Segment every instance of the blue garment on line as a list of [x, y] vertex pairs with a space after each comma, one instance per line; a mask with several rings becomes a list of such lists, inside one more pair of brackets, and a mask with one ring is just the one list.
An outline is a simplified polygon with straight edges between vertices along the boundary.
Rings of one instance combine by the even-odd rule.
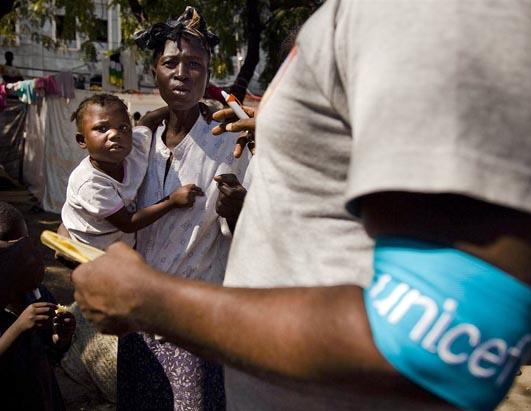
[[35, 87], [35, 80], [24, 80], [17, 83], [14, 91], [21, 101], [28, 104], [34, 104], [37, 100], [37, 95]]

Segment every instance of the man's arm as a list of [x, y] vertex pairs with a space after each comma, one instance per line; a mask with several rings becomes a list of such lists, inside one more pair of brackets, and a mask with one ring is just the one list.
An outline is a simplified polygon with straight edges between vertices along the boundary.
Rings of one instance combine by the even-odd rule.
[[89, 319], [105, 332], [118, 334], [140, 330], [163, 335], [175, 343], [202, 355], [243, 369], [282, 375], [297, 379], [318, 381], [345, 380], [362, 369], [388, 372], [393, 370], [373, 345], [363, 305], [362, 289], [354, 286], [315, 288], [269, 289], [249, 289], [225, 288], [202, 282], [186, 280], [159, 272], [146, 265], [139, 255], [123, 244], [111, 245], [104, 257], [79, 267], [73, 274], [72, 279], [76, 288], [75, 297]]
[[[247, 289], [223, 288], [204, 283], [176, 280], [166, 277], [166, 281], [156, 285], [155, 294], [159, 296], [158, 303], [146, 310], [146, 324], [142, 328], [149, 327], [156, 333], [164, 332], [172, 341], [203, 356], [260, 374], [281, 375], [292, 379], [322, 382], [334, 382], [347, 381], [364, 369], [378, 372], [392, 370], [373, 345], [363, 305], [362, 290], [358, 287], [303, 288], [281, 289]], [[158, 318], [154, 323], [148, 324], [153, 317]], [[210, 301], [209, 307], [205, 307], [205, 301]], [[173, 303], [179, 301], [179, 308]]]
[[246, 289], [226, 288], [167, 275], [152, 269], [145, 264], [139, 255], [123, 244], [118, 243], [111, 246], [104, 257], [79, 267], [72, 276], [76, 290], [75, 297], [88, 319], [104, 332], [118, 334], [141, 330], [164, 336], [169, 340], [197, 354], [256, 375], [280, 381], [285, 378], [336, 385], [340, 384], [365, 390], [393, 389], [406, 396], [415, 395], [433, 397], [397, 374], [378, 352], [373, 344], [363, 304], [362, 289], [354, 286], [278, 289]]

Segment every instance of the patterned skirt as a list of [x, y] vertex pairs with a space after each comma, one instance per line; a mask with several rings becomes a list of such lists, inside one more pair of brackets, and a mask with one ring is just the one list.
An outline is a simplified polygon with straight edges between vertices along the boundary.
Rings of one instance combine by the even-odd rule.
[[117, 383], [117, 410], [184, 410], [188, 411], [207, 410], [225, 410], [225, 403], [222, 366], [202, 359], [172, 344], [158, 341], [151, 335], [140, 333], [133, 333], [119, 339], [118, 348]]

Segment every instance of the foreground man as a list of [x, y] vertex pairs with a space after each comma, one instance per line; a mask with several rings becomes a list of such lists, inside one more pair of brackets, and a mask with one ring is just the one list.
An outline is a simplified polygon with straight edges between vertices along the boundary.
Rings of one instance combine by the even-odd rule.
[[[257, 145], [252, 184], [238, 222], [225, 279], [226, 288], [174, 278], [150, 268], [122, 243], [111, 247], [107, 255], [73, 273], [77, 299], [88, 317], [106, 332], [120, 333], [141, 329], [160, 334], [188, 349], [226, 364], [225, 380], [228, 409], [438, 409], [453, 406], [469, 409], [492, 409], [500, 402], [531, 345], [531, 144], [527, 134], [531, 128], [531, 46], [531, 1], [505, 1], [503, 7], [484, 2], [366, 1], [329, 0], [302, 28], [297, 45], [271, 85], [261, 107], [257, 127]], [[351, 284], [361, 280], [364, 239], [344, 211], [344, 203], [352, 214], [360, 217], [366, 231], [375, 239], [374, 279], [367, 291]]]

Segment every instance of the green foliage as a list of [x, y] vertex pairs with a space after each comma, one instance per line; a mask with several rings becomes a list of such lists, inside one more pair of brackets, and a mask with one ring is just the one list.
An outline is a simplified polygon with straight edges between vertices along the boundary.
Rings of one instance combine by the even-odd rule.
[[[236, 55], [238, 49], [245, 47], [248, 33], [246, 9], [247, 0], [137, 0], [111, 0], [110, 5], [120, 5], [122, 17], [122, 39], [125, 46], [132, 45], [132, 34], [139, 29], [157, 22], [164, 21], [169, 17], [180, 15], [188, 4], [196, 7], [210, 25], [210, 29], [220, 37], [220, 43], [212, 60], [212, 76], [220, 78], [233, 73], [232, 57]], [[97, 29], [94, 5], [93, 0], [18, 0], [11, 12], [0, 19], [0, 41], [5, 44], [13, 44], [15, 39], [15, 23], [18, 22], [20, 32], [31, 36], [32, 40], [40, 43], [49, 48], [58, 48], [66, 45], [69, 39], [74, 38], [76, 31], [83, 35], [82, 50], [86, 59], [92, 61], [96, 60], [96, 49], [94, 45], [97, 33]], [[291, 30], [301, 25], [308, 17], [325, 0], [255, 0], [257, 4], [262, 24], [262, 46], [267, 55], [266, 67], [261, 77], [262, 84], [268, 84], [281, 63], [279, 49], [282, 42], [287, 39]], [[56, 39], [42, 34], [40, 30], [46, 22], [50, 23], [59, 10], [64, 10], [64, 17], [62, 21], [62, 38]], [[147, 20], [140, 24], [132, 12], [133, 3], [138, 4], [143, 10]], [[140, 53], [147, 61], [149, 57], [148, 53]]]
[[[90, 42], [95, 38], [95, 30], [94, 5], [91, 0], [20, 0], [15, 3], [15, 7], [7, 14], [0, 19], [0, 37], [3, 44], [14, 44], [17, 33], [13, 29], [17, 21], [19, 25], [19, 33], [23, 35], [29, 35], [32, 40], [41, 43], [48, 48], [58, 48], [66, 45], [69, 39], [75, 38], [76, 32], [84, 34]], [[42, 33], [40, 29], [47, 23], [52, 24], [52, 20], [60, 10], [64, 16], [62, 23], [62, 38], [55, 39]]]
[[[148, 18], [144, 25], [144, 27], [154, 23], [166, 21], [169, 17], [178, 17], [188, 5], [196, 7], [209, 24], [210, 29], [220, 37], [220, 45], [212, 59], [212, 76], [221, 78], [233, 72], [232, 58], [236, 53], [238, 48], [243, 44], [245, 39], [241, 22], [241, 15], [245, 7], [245, 0], [191, 0], [187, 1], [177, 0], [140, 0], [139, 2]], [[115, 0], [112, 4], [119, 4], [122, 11], [122, 32], [124, 44], [132, 44], [132, 34], [143, 27], [130, 12], [129, 0]]]

